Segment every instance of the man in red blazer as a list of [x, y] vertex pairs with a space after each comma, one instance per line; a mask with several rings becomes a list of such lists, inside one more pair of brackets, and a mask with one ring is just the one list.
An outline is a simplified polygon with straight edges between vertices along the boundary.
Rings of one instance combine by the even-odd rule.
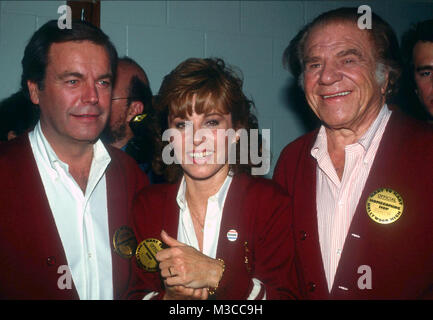
[[32, 101], [40, 106], [40, 119], [33, 130], [0, 146], [0, 255], [0, 299], [114, 299], [120, 297], [126, 288], [129, 276], [129, 256], [120, 249], [119, 230], [126, 232], [133, 198], [149, 181], [132, 159], [120, 151], [103, 145], [98, 138], [106, 123], [110, 111], [112, 83], [115, 76], [117, 53], [107, 36], [100, 30], [85, 22], [72, 22], [72, 29], [60, 29], [55, 19], [42, 26], [31, 38], [25, 50], [23, 62], [22, 87]]
[[433, 127], [407, 118], [386, 104], [392, 93], [399, 76], [398, 43], [392, 30], [381, 18], [373, 14], [372, 29], [359, 27], [357, 8], [341, 8], [320, 15], [294, 38], [286, 51], [292, 70], [299, 77], [309, 105], [323, 124], [320, 128], [294, 141], [283, 150], [276, 167], [273, 178], [293, 196], [294, 228], [305, 293], [309, 299], [415, 299], [431, 297], [433, 290], [433, 203], [431, 196], [433, 189]]

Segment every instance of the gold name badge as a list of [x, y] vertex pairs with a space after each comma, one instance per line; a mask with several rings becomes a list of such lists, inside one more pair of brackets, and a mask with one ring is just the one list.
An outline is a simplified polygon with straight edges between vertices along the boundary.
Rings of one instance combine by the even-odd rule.
[[137, 241], [133, 231], [130, 227], [126, 226], [122, 226], [115, 231], [113, 238], [113, 245], [115, 252], [123, 258], [127, 259], [131, 258], [136, 250], [137, 246]]
[[131, 120], [134, 122], [140, 122], [146, 118], [147, 116], [147, 114], [139, 114], [141, 115], [137, 115]]
[[142, 241], [138, 246], [136, 252], [136, 257], [138, 266], [143, 269], [149, 272], [156, 272], [158, 269], [158, 262], [155, 257], [157, 253], [163, 249], [163, 245], [161, 241], [153, 238], [149, 238]]
[[391, 189], [387, 188], [381, 188], [374, 191], [368, 198], [366, 202], [366, 209], [367, 213], [372, 220], [378, 223], [383, 224], [389, 224], [394, 222], [401, 217], [404, 207], [403, 199], [397, 192]]

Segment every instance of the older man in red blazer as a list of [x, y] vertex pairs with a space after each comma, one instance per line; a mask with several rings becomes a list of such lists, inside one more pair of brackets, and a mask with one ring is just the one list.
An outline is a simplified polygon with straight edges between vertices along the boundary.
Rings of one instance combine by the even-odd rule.
[[373, 29], [359, 28], [356, 8], [342, 8], [322, 14], [300, 32], [287, 49], [292, 69], [300, 71], [300, 83], [303, 87], [307, 101], [322, 123], [320, 128], [294, 141], [283, 150], [274, 173], [274, 180], [283, 186], [293, 198], [294, 212], [294, 226], [306, 297], [312, 299], [413, 299], [431, 297], [433, 288], [433, 203], [431, 196], [433, 189], [433, 128], [407, 118], [386, 104], [399, 75], [397, 39], [389, 25], [377, 16], [373, 14]]
[[[134, 196], [148, 183], [147, 179], [132, 159], [121, 152], [104, 146], [98, 138], [106, 123], [110, 111], [112, 86], [117, 60], [117, 53], [107, 36], [100, 30], [86, 22], [72, 22], [72, 29], [58, 29], [57, 20], [46, 22], [31, 38], [25, 50], [23, 62], [22, 86], [32, 102], [40, 106], [40, 120], [31, 131], [16, 139], [0, 146], [0, 299], [114, 299], [120, 297], [126, 287], [129, 276], [129, 255], [122, 240], [128, 240], [132, 235], [128, 235], [129, 213]], [[121, 237], [117, 230], [124, 232]]]

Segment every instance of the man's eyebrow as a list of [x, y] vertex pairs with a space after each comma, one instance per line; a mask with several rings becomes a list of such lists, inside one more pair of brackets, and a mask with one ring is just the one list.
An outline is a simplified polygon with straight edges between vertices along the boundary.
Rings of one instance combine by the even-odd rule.
[[[70, 72], [66, 71], [58, 76], [59, 79], [65, 79], [69, 77], [75, 77], [81, 79], [85, 78], [84, 77], [84, 75], [78, 72]], [[112, 79], [113, 77], [114, 76], [110, 73], [107, 73], [102, 75], [97, 78], [98, 80], [103, 79]]]
[[69, 72], [67, 71], [62, 73], [57, 77], [60, 79], [64, 79], [70, 77], [74, 77], [82, 79], [83, 77], [84, 76], [80, 73], [78, 72]]
[[309, 63], [318, 61], [321, 59], [317, 56], [306, 56], [303, 60], [304, 64], [305, 64]]
[[104, 74], [100, 76], [97, 78], [98, 80], [101, 79], [105, 79], [107, 78], [112, 79], [113, 77], [114, 76], [110, 73], [105, 73], [107, 74]]
[[[336, 56], [339, 57], [344, 57], [350, 55], [354, 55], [362, 59], [363, 57], [362, 53], [358, 50], [353, 48], [344, 50], [338, 52]], [[320, 57], [316, 56], [306, 56], [304, 59], [304, 63], [309, 63], [313, 62], [321, 60], [320, 59]]]
[[343, 50], [337, 53], [337, 57], [344, 57], [350, 55], [354, 55], [360, 58], [363, 58], [363, 56], [359, 50], [352, 48], [351, 49]]
[[416, 67], [416, 72], [423, 71], [427, 71], [425, 70], [429, 71], [433, 70], [433, 66], [431, 65], [423, 65]]

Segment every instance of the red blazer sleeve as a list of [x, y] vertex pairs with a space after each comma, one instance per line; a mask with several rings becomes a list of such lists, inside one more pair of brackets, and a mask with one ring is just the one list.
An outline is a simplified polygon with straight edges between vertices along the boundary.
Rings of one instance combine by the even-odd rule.
[[[253, 234], [255, 238], [254, 249], [254, 272], [251, 277], [258, 279], [264, 283], [266, 294], [266, 299], [270, 300], [281, 299], [294, 299], [298, 297], [297, 274], [294, 261], [296, 256], [295, 251], [292, 223], [291, 199], [286, 195], [280, 189], [266, 181], [265, 185], [260, 186], [257, 191], [261, 195], [256, 198], [257, 212], [256, 220]], [[251, 192], [252, 196], [256, 192]]]
[[[165, 185], [152, 185], [143, 189], [136, 198], [133, 205], [132, 216], [132, 223], [134, 231], [138, 244], [145, 239], [150, 238], [160, 239], [160, 233], [163, 227], [163, 211], [166, 195], [164, 191]], [[162, 299], [164, 292], [159, 272], [148, 272], [140, 268], [137, 263], [135, 255], [131, 260], [131, 277], [129, 283], [128, 289], [124, 298], [129, 299], [142, 299], [147, 294], [151, 292], [156, 292], [161, 293], [154, 299]]]
[[285, 147], [282, 151], [275, 167], [272, 179], [278, 184], [291, 196], [293, 195], [293, 191], [296, 186], [293, 185], [294, 176], [295, 176], [301, 163], [299, 162], [303, 160], [299, 155], [309, 153], [311, 149], [319, 130], [315, 130], [297, 139]]

